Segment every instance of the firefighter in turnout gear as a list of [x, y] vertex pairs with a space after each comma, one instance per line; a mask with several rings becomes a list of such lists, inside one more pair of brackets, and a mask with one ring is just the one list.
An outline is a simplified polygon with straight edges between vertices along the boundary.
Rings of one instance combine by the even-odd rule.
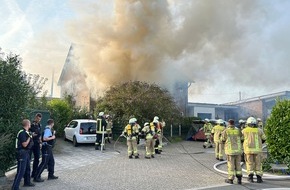
[[221, 140], [221, 135], [224, 130], [225, 130], [224, 121], [222, 119], [218, 119], [217, 121], [217, 125], [214, 126], [211, 132], [214, 137], [215, 149], [215, 153], [216, 159], [221, 161], [225, 160], [223, 158], [224, 145]]
[[262, 129], [264, 132], [264, 126], [262, 120], [259, 118], [257, 118], [257, 124], [258, 128]]
[[241, 140], [241, 131], [237, 128], [234, 125], [234, 120], [230, 119], [228, 122], [229, 124], [227, 128], [223, 131], [222, 136], [222, 140], [225, 144], [225, 153], [227, 157], [228, 175], [228, 179], [225, 180], [226, 184], [227, 183], [233, 184], [233, 181], [235, 177], [236, 176], [238, 180], [238, 184], [242, 184], [242, 169], [240, 164], [241, 162], [242, 147]]
[[144, 136], [146, 141], [146, 149], [145, 158], [150, 159], [150, 158], [154, 158], [154, 153], [155, 155], [154, 148], [154, 143], [155, 141], [153, 137], [154, 137], [155, 133], [155, 127], [151, 125], [147, 122], [144, 125], [144, 127], [141, 132], [142, 136]]
[[[135, 125], [137, 126], [139, 133], [141, 130], [141, 126], [137, 123], [137, 119], [135, 117], [131, 119], [133, 120], [131, 121], [135, 122]], [[135, 138], [137, 138], [137, 144], [141, 143], [140, 142], [140, 136], [139, 135]]]
[[162, 148], [162, 144], [161, 146], [160, 139], [162, 138], [161, 135], [162, 124], [157, 120], [159, 119], [156, 115], [153, 120], [154, 121], [150, 123], [150, 126], [155, 128], [155, 133], [154, 137], [155, 139], [155, 143], [154, 147], [156, 155], [157, 154], [161, 154]]
[[110, 115], [107, 115], [106, 118], [107, 125], [106, 128], [106, 140], [109, 144], [110, 143], [112, 142], [110, 141], [112, 138], [112, 132], [113, 124], [112, 119]]
[[261, 158], [262, 148], [262, 144], [266, 139], [266, 137], [262, 129], [258, 128], [257, 125], [256, 119], [252, 117], [249, 117], [246, 122], [247, 124], [247, 128], [243, 129], [242, 132], [243, 138], [244, 140], [243, 145], [245, 156], [246, 165], [248, 177], [248, 181], [252, 183], [254, 174], [256, 174], [257, 178], [257, 183], [261, 183], [263, 182], [262, 177], [263, 174], [262, 169]]
[[100, 112], [98, 117], [97, 119], [96, 138], [95, 149], [98, 150], [101, 148], [101, 150], [104, 150], [105, 141], [104, 137], [105, 138], [106, 129], [107, 123], [104, 117], [104, 112]]
[[210, 124], [209, 119], [205, 118], [207, 119], [204, 120], [205, 122], [204, 126], [199, 130], [203, 131], [206, 137], [206, 141], [204, 143], [203, 148], [212, 148], [213, 146], [212, 147], [211, 132], [213, 127], [211, 123]]
[[135, 121], [134, 118], [132, 118], [129, 120], [129, 124], [125, 127], [121, 136], [125, 136], [127, 138], [128, 154], [128, 155], [130, 159], [134, 156], [136, 159], [140, 157], [138, 156], [137, 143], [137, 136], [139, 135], [139, 131], [138, 126], [137, 126]]

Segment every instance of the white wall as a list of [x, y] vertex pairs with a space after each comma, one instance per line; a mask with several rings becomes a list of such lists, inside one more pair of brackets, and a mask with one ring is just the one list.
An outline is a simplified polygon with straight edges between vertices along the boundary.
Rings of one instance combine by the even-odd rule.
[[[215, 108], [205, 107], [194, 107], [194, 116], [196, 116], [197, 118], [199, 112], [200, 113], [210, 113], [212, 115], [213, 119], [214, 119], [215, 115]], [[208, 118], [211, 119], [212, 119], [212, 118]]]

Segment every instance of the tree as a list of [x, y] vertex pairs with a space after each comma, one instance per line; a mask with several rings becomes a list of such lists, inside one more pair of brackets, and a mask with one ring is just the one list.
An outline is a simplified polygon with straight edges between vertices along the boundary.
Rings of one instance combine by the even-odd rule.
[[59, 136], [63, 136], [64, 130], [65, 125], [71, 120], [73, 112], [71, 107], [67, 101], [65, 100], [58, 99], [54, 99], [48, 102], [48, 108], [51, 114], [51, 118], [54, 119], [56, 132], [57, 132], [56, 135]]
[[32, 104], [36, 101], [36, 95], [41, 91], [44, 81], [38, 85], [31, 86], [30, 82], [33, 81], [37, 82], [39, 78], [37, 80], [31, 75], [30, 80], [26, 73], [21, 70], [21, 66], [22, 62], [21, 58], [17, 55], [11, 54], [4, 58], [2, 58], [2, 52], [0, 60], [0, 90], [1, 94], [0, 99], [0, 150], [1, 154], [0, 159], [0, 177], [5, 175], [5, 171], [14, 164], [15, 160], [15, 138], [17, 133], [21, 127], [20, 126], [21, 121], [23, 118], [28, 116], [26, 110], [30, 109]]
[[266, 142], [267, 142], [267, 146], [269, 153], [272, 158], [273, 159], [279, 161], [280, 163], [284, 163], [287, 164], [288, 168], [290, 168], [290, 146], [289, 142], [290, 130], [290, 100], [277, 100], [276, 105], [274, 106], [270, 116], [267, 120], [265, 131], [267, 139]]
[[168, 91], [154, 84], [149, 84], [145, 82], [136, 81], [132, 82], [121, 83], [111, 87], [105, 92], [104, 96], [98, 99], [96, 105], [96, 112], [104, 111], [104, 112], [114, 116], [114, 120], [122, 124], [126, 124], [131, 116], [137, 117], [139, 123], [143, 123], [145, 122], [152, 121], [153, 117], [157, 115], [160, 119], [169, 120], [178, 117], [180, 112], [178, 111], [177, 107]]

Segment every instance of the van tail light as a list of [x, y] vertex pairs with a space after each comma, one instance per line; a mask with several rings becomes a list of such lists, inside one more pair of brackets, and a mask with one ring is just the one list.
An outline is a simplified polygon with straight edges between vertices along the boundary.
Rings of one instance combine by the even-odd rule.
[[79, 131], [79, 134], [83, 134], [83, 130], [81, 128]]

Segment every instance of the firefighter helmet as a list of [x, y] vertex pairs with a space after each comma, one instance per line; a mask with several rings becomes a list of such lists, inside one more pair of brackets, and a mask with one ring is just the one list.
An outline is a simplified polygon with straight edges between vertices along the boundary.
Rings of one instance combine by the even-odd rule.
[[255, 118], [253, 117], [249, 117], [246, 122], [248, 125], [255, 125], [257, 122]]
[[158, 115], [157, 117], [156, 115], [153, 120], [157, 120], [158, 122], [159, 118]]
[[104, 112], [99, 112], [99, 116], [103, 116], [104, 114]]
[[261, 118], [257, 118], [257, 121], [261, 121]]
[[129, 124], [134, 124], [135, 122], [134, 118], [130, 118], [132, 119], [129, 119]]
[[239, 121], [240, 124], [245, 123], [245, 121], [241, 119]]
[[221, 119], [219, 119], [215, 122], [218, 124], [224, 124], [224, 121]]
[[134, 123], [137, 122], [137, 119], [135, 118], [131, 118]]
[[204, 119], [205, 122], [209, 122], [209, 119], [207, 118]]
[[151, 125], [147, 122], [145, 122], [144, 125], [144, 127], [147, 126]]

